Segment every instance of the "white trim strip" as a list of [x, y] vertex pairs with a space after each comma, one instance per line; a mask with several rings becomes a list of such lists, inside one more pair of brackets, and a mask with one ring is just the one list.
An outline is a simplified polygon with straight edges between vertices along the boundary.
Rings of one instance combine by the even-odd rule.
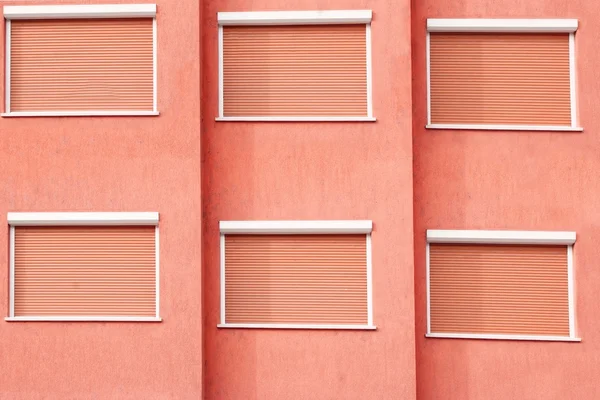
[[99, 4], [95, 5], [64, 5], [42, 6], [4, 6], [4, 16], [7, 20], [18, 19], [48, 19], [71, 18], [143, 18], [156, 16], [156, 4]]
[[232, 324], [226, 323], [228, 324], [218, 324], [217, 328], [236, 328], [265, 329], [317, 329], [350, 330], [377, 330], [376, 326], [368, 325], [339, 325], [331, 324], [333, 325], [317, 324]]
[[47, 226], [66, 225], [70, 226], [77, 225], [157, 225], [159, 220], [159, 212], [9, 212], [7, 218], [9, 226]]
[[219, 82], [218, 93], [219, 109], [218, 113], [219, 117], [217, 120], [222, 120], [224, 113], [224, 71], [223, 48], [224, 45], [223, 40], [223, 27], [219, 25], [218, 30], [218, 61], [219, 65], [218, 76]]
[[581, 342], [581, 338], [571, 337], [553, 336], [519, 335], [507, 335], [499, 334], [501, 335], [489, 334], [464, 334], [442, 333], [429, 333], [425, 335], [428, 338], [437, 338], [460, 339], [479, 339], [502, 340], [511, 340], [534, 341], [550, 341], [573, 342]]
[[427, 126], [431, 126], [431, 81], [430, 74], [431, 76], [430, 53], [430, 35], [427, 31], [426, 38], [426, 79], [427, 101]]
[[10, 225], [10, 250], [9, 248], [10, 258], [9, 260], [10, 264], [9, 268], [10, 270], [10, 287], [9, 289], [10, 293], [9, 298], [10, 296], [9, 313], [9, 317], [14, 317], [15, 311], [15, 227]]
[[157, 22], [156, 18], [153, 18], [153, 112], [158, 116], [157, 97], [157, 72], [158, 74], [157, 65]]
[[158, 116], [160, 112], [154, 111], [53, 111], [45, 112], [41, 111], [39, 112], [6, 112], [1, 114], [2, 117], [65, 117], [88, 116]]
[[574, 288], [574, 269], [573, 250], [573, 246], [569, 245], [567, 248], [568, 262], [568, 295], [569, 317], [569, 333], [571, 337], [575, 337], [575, 311]]
[[156, 225], [155, 230], [155, 256], [156, 268], [155, 284], [156, 318], [160, 320], [160, 256], [159, 229], [158, 225]]
[[542, 231], [513, 231], [491, 230], [427, 230], [427, 243], [477, 243], [484, 244], [488, 243], [497, 244], [531, 244], [554, 245], [572, 245], [576, 239], [576, 232]]
[[155, 317], [122, 317], [100, 316], [46, 316], [36, 317], [30, 316], [32, 317], [9, 317], [5, 318], [5, 321], [16, 322], [26, 322], [24, 321], [33, 322], [56, 321], [70, 321], [74, 322], [81, 321], [90, 322], [94, 321], [101, 322], [159, 322], [163, 319]]
[[373, 118], [373, 107], [372, 84], [372, 50], [371, 29], [371, 25], [369, 22], [366, 26], [366, 62], [367, 96], [367, 113], [369, 118]]
[[427, 31], [430, 32], [557, 32], [568, 33], [575, 32], [578, 27], [578, 19], [427, 19]]
[[225, 299], [225, 235], [220, 233], [220, 320], [222, 325], [226, 323], [225, 317], [226, 319], [225, 304], [226, 304]]
[[574, 33], [570, 33], [569, 38], [569, 60], [570, 82], [570, 91], [571, 113], [571, 123], [572, 127], [577, 127], [577, 110], [576, 87], [576, 77], [575, 54], [575, 42]]
[[10, 105], [11, 101], [10, 97], [11, 87], [11, 21], [7, 20], [5, 23], [5, 36], [6, 40], [5, 45], [5, 55], [6, 59], [5, 72], [5, 112], [10, 114]]
[[372, 221], [368, 220], [351, 220], [347, 221], [337, 220], [329, 221], [220, 221], [219, 226], [221, 234], [369, 234], [372, 230]]
[[367, 24], [371, 22], [372, 14], [372, 10], [326, 10], [324, 11], [276, 11], [254, 12], [218, 12], [218, 24], [222, 26], [227, 25], [297, 25], [320, 24]]
[[428, 129], [435, 129], [454, 130], [458, 129], [463, 130], [507, 130], [530, 131], [552, 131], [579, 132], [583, 131], [583, 127], [561, 126], [551, 126], [519, 125], [485, 125], [463, 124], [429, 124], [425, 126]]
[[328, 117], [316, 116], [312, 117], [284, 116], [279, 116], [275, 117], [218, 117], [214, 120], [221, 122], [266, 122], [375, 122], [377, 118], [371, 117]]
[[373, 294], [372, 263], [372, 241], [371, 234], [366, 234], [366, 258], [367, 262], [366, 266], [367, 280], [367, 300], [368, 322], [368, 326], [373, 326]]
[[431, 318], [430, 295], [430, 244], [426, 242], [426, 293], [427, 297], [426, 302], [426, 309], [427, 315], [426, 330], [427, 334], [431, 334]]

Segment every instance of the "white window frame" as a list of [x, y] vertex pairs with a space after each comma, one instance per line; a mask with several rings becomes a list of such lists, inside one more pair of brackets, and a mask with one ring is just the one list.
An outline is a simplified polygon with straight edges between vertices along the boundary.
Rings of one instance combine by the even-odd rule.
[[[337, 121], [372, 122], [377, 120], [373, 115], [371, 27], [372, 10], [328, 10], [326, 11], [278, 11], [256, 12], [218, 12], [218, 24], [219, 98], [218, 116], [215, 121], [261, 121], [265, 122], [290, 121], [302, 122]], [[354, 117], [336, 116], [252, 116], [230, 117], [224, 116], [223, 83], [223, 26], [257, 25], [261, 26], [272, 25], [333, 25], [336, 24], [354, 24], [366, 26], [366, 53], [367, 63], [366, 67], [367, 91], [367, 116]]]
[[[10, 271], [9, 276], [10, 281], [9, 288], [9, 316], [4, 319], [11, 322], [22, 321], [118, 321], [141, 322], [160, 322], [160, 288], [159, 247], [159, 214], [155, 212], [8, 212], [7, 219], [10, 231], [9, 236], [10, 240], [9, 251], [10, 255], [9, 264]], [[15, 228], [21, 226], [155, 226], [156, 292], [156, 312], [155, 317], [82, 316], [15, 316], [14, 306], [15, 286], [15, 260], [14, 256], [15, 240]]]
[[[261, 328], [284, 329], [318, 329], [351, 330], [375, 330], [376, 326], [373, 323], [372, 252], [371, 236], [372, 228], [372, 220], [354, 220], [348, 221], [336, 220], [328, 221], [220, 221], [220, 322], [216, 327], [221, 328]], [[297, 234], [362, 234], [366, 235], [367, 283], [367, 302], [368, 320], [366, 325], [332, 324], [293, 324], [245, 323], [226, 323], [225, 300], [225, 236], [228, 234], [276, 235]]]
[[[156, 4], [109, 4], [105, 5], [64, 5], [42, 6], [4, 6], [5, 30], [5, 100], [5, 111], [0, 116], [5, 117], [42, 117], [65, 116], [154, 116], [159, 115], [157, 104], [157, 37]], [[120, 18], [153, 18], [153, 111], [140, 111], [130, 110], [117, 111], [97, 110], [75, 111], [68, 110], [56, 111], [11, 112], [11, 98], [10, 94], [11, 84], [11, 20], [61, 19]]]
[[[514, 231], [492, 230], [427, 230], [426, 247], [426, 284], [427, 306], [427, 331], [425, 336], [429, 338], [481, 339], [522, 340], [545, 341], [557, 341], [578, 342], [582, 340], [576, 336], [575, 318], [573, 246], [576, 240], [576, 233], [567, 231]], [[567, 249], [568, 275], [569, 332], [569, 336], [522, 335], [504, 334], [439, 333], [431, 332], [430, 305], [430, 243], [477, 244], [507, 244], [530, 245], [565, 245]]]
[[[516, 130], [539, 131], [581, 131], [584, 129], [578, 126], [576, 84], [575, 39], [574, 35], [578, 27], [578, 19], [427, 19], [426, 49], [427, 101], [427, 129], [452, 129], [475, 130]], [[503, 125], [487, 124], [483, 125], [471, 124], [437, 124], [431, 122], [431, 96], [430, 73], [430, 32], [459, 32], [482, 33], [492, 32], [499, 33], [569, 33], [570, 85], [571, 126], [521, 125]]]

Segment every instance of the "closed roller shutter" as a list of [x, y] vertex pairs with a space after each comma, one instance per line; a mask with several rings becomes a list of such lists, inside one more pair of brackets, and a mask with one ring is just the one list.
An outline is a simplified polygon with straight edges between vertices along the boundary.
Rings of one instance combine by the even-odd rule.
[[62, 111], [153, 111], [153, 20], [149, 18], [133, 19], [95, 19], [41, 20], [11, 20], [10, 112]]
[[225, 117], [240, 116], [367, 116], [367, 74], [366, 25], [259, 26], [223, 26], [223, 108]]
[[367, 298], [367, 260], [365, 235], [225, 235], [225, 323], [336, 324], [366, 325], [368, 321]]
[[16, 317], [29, 316], [156, 316], [156, 278], [155, 227], [138, 226], [120, 227], [32, 227], [20, 226], [15, 228], [14, 268], [15, 294], [14, 308]]
[[569, 336], [568, 265], [567, 246], [448, 244], [430, 244], [430, 316], [431, 332], [436, 333], [514, 334], [535, 335]]
[[432, 124], [466, 124], [571, 126], [569, 34], [554, 34], [532, 33], [521, 34], [501, 33], [430, 33], [430, 108]]

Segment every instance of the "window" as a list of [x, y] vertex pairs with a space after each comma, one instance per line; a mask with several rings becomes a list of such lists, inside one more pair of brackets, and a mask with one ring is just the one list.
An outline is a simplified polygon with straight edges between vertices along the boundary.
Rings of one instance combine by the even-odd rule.
[[298, 328], [321, 329], [373, 329], [371, 277], [371, 221], [222, 221], [220, 225], [221, 239], [221, 322], [218, 327], [229, 328]]
[[6, 51], [5, 116], [70, 116], [93, 115], [157, 115], [156, 90], [156, 6], [151, 4], [133, 5], [35, 6], [4, 6], [4, 16], [6, 20]]
[[573, 246], [575, 239], [575, 232], [478, 231], [427, 230], [427, 276], [428, 310], [427, 337], [576, 341], [573, 294]]
[[578, 131], [575, 90], [574, 34], [579, 23], [575, 20], [433, 19], [427, 21], [428, 128], [453, 129], [552, 130]]
[[10, 228], [10, 304], [9, 321], [159, 321], [158, 276], [158, 213], [8, 213], [8, 221]]
[[238, 121], [373, 121], [371, 93], [371, 79], [370, 10], [348, 11], [264, 12], [218, 13], [219, 33], [219, 61], [220, 65], [219, 120]]

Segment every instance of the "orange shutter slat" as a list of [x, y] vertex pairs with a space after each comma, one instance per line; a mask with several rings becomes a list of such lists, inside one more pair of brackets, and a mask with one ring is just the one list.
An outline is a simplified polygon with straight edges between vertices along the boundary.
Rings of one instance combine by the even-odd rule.
[[156, 316], [156, 280], [155, 227], [15, 227], [14, 271], [15, 316]]
[[430, 33], [430, 84], [431, 124], [478, 124], [571, 126], [569, 42], [569, 34], [552, 34], [530, 33], [523, 34], [503, 33]]
[[224, 116], [367, 116], [366, 25], [259, 26], [223, 26], [223, 78]]
[[153, 20], [149, 18], [139, 19], [80, 19], [58, 20], [11, 20], [10, 110], [14, 112], [61, 111], [153, 111]]
[[566, 246], [447, 244], [430, 244], [430, 320], [432, 333], [515, 334], [569, 336], [568, 267]]
[[354, 324], [364, 325], [368, 324], [366, 239], [366, 235], [225, 235], [225, 323]]

